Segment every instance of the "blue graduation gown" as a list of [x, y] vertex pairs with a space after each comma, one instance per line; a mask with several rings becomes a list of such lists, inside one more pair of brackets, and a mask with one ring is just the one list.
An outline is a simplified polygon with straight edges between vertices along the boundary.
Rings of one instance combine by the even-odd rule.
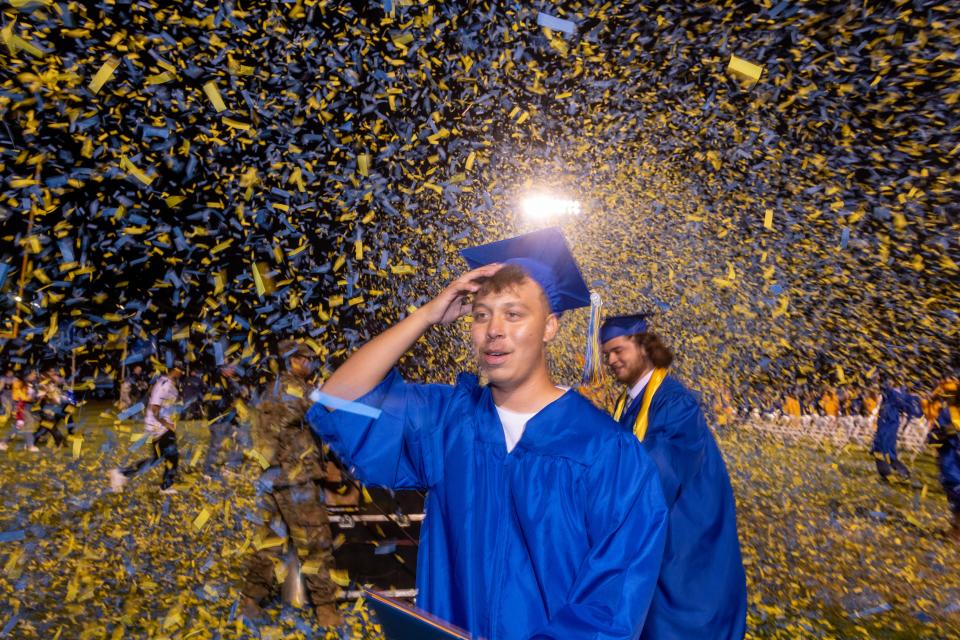
[[871, 451], [887, 457], [892, 461], [897, 459], [897, 438], [900, 426], [901, 414], [905, 414], [910, 418], [917, 418], [922, 416], [922, 409], [918, 399], [896, 388], [885, 386], [882, 390], [882, 398], [877, 419], [877, 428], [873, 445]]
[[407, 384], [395, 370], [359, 402], [383, 409], [377, 420], [314, 405], [306, 415], [314, 430], [364, 482], [387, 487], [427, 489], [426, 518], [422, 526], [417, 570], [418, 606], [487, 640], [540, 639], [637, 639], [654, 592], [662, 558], [667, 515], [656, 469], [638, 442], [578, 393], [569, 391], [532, 417], [515, 449], [508, 455], [503, 431], [489, 388], [479, 386], [476, 376], [461, 373], [455, 386]]
[[960, 438], [952, 424], [949, 406], [943, 406], [937, 417], [937, 421], [928, 436], [929, 442], [937, 447], [938, 456], [939, 478], [949, 503], [952, 512], [960, 514]]
[[[734, 494], [722, 456], [695, 396], [673, 377], [668, 375], [654, 394], [648, 414], [648, 427], [642, 444], [657, 466], [669, 513], [669, 524], [663, 565], [652, 605], [641, 637], [650, 640], [685, 640], [691, 638], [726, 640], [743, 638], [746, 630], [746, 582], [737, 530]], [[641, 392], [620, 418], [621, 426], [630, 434], [643, 403]]]

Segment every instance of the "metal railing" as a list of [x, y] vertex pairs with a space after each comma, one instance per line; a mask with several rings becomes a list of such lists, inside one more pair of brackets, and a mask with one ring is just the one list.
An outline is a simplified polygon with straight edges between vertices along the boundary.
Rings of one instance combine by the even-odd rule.
[[[830, 444], [836, 447], [853, 444], [871, 448], [876, 430], [876, 415], [866, 416], [843, 416], [837, 417], [813, 415], [806, 415], [799, 417], [781, 415], [779, 412], [760, 414], [756, 412], [738, 422], [740, 427], [793, 440], [804, 440], [819, 444]], [[925, 448], [928, 423], [922, 418], [902, 420], [898, 435], [898, 449], [913, 459]]]

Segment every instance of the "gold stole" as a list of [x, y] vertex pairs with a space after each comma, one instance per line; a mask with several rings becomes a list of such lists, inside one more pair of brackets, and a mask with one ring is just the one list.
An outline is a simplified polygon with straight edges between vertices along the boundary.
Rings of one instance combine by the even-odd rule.
[[[664, 368], [657, 368], [654, 371], [645, 389], [640, 410], [633, 427], [633, 432], [642, 443], [645, 436], [648, 425], [648, 411], [654, 395], [667, 375], [667, 370]], [[619, 422], [619, 421], [627, 407], [627, 401], [629, 397], [627, 389], [625, 390], [618, 400], [616, 406], [613, 418]]]

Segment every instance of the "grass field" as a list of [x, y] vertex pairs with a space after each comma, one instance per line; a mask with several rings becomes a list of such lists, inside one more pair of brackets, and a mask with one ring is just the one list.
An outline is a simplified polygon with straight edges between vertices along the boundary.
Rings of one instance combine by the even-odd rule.
[[[183, 423], [179, 430], [182, 470], [178, 496], [159, 495], [159, 470], [132, 481], [123, 495], [107, 492], [106, 470], [147, 453], [145, 447], [132, 453], [127, 450], [139, 426], [115, 424], [106, 407], [85, 407], [81, 417], [83, 440], [75, 459], [73, 446], [30, 453], [18, 445], [0, 454], [0, 541], [0, 638], [243, 638], [320, 637], [308, 610], [269, 607], [273, 622], [256, 630], [243, 627], [236, 614], [237, 586], [254, 527], [249, 517], [255, 496], [249, 480], [257, 472], [251, 462], [241, 477], [208, 483], [199, 472], [207, 431], [201, 423]], [[946, 540], [946, 503], [929, 453], [917, 458], [913, 481], [890, 485], [879, 484], [866, 451], [821, 449], [805, 444], [761, 439], [751, 432], [731, 430], [720, 437], [738, 500], [740, 535], [748, 575], [750, 638], [960, 638], [960, 548]], [[374, 637], [364, 608], [345, 603], [349, 629], [344, 637]]]

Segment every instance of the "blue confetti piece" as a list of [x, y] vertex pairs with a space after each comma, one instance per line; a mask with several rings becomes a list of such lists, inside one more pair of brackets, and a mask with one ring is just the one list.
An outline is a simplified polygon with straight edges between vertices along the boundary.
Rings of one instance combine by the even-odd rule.
[[11, 269], [11, 265], [5, 262], [0, 265], [0, 287], [2, 287]]
[[153, 137], [167, 139], [170, 133], [168, 129], [150, 126], [143, 126], [142, 139], [147, 140], [145, 139]]
[[0, 630], [0, 637], [6, 637], [13, 628], [16, 625], [20, 618], [20, 614], [15, 614], [4, 626], [2, 630]]
[[850, 235], [850, 228], [844, 228], [842, 232], [841, 239], [841, 248], [845, 249], [847, 248]]
[[538, 15], [537, 21], [540, 26], [548, 28], [552, 30], [559, 31], [573, 35], [576, 31], [576, 25], [571, 21], [552, 16], [543, 12], [539, 12]]
[[0, 533], [0, 543], [21, 541], [25, 539], [26, 534], [26, 530], [16, 530], [12, 531], [8, 531]]
[[892, 607], [889, 603], [883, 602], [881, 604], [867, 609], [855, 612], [851, 615], [855, 618], [861, 618], [889, 611]]
[[143, 444], [149, 440], [149, 434], [145, 434], [137, 440], [132, 443], [128, 450], [130, 453], [137, 451]]
[[388, 543], [383, 543], [378, 546], [374, 551], [374, 555], [387, 555], [396, 552], [396, 544], [392, 542]]
[[120, 420], [125, 420], [143, 411], [145, 407], [144, 406], [143, 402], [138, 402], [138, 403], [129, 407], [116, 416]]
[[212, 344], [214, 352], [215, 362], [217, 366], [222, 366], [224, 363], [224, 350], [222, 342], [219, 341]]
[[69, 238], [64, 238], [57, 241], [62, 256], [65, 262], [70, 263], [75, 262], [75, 258], [72, 246], [72, 240]]
[[328, 394], [316, 389], [310, 395], [310, 400], [316, 403], [320, 403], [335, 410], [339, 410], [358, 415], [368, 417], [375, 419], [379, 418], [382, 412], [380, 409], [357, 402], [344, 400]]
[[135, 353], [127, 357], [122, 363], [124, 365], [128, 365], [144, 361], [144, 355]]

